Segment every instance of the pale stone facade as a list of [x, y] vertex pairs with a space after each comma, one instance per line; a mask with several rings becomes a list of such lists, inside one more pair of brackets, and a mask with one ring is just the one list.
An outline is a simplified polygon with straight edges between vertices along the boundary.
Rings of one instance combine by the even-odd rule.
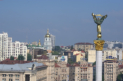
[[48, 66], [47, 69], [46, 74], [47, 72], [47, 81], [54, 81], [55, 69], [55, 61], [54, 60], [44, 59], [33, 59], [33, 61], [40, 63], [42, 63]]
[[95, 62], [96, 60], [96, 50], [88, 50], [88, 62], [91, 63]]
[[68, 81], [69, 79], [69, 67], [67, 67], [67, 63], [65, 62], [57, 62], [59, 63], [55, 64], [55, 81]]
[[5, 65], [1, 64], [0, 65], [0, 81], [47, 81], [47, 75], [46, 70], [47, 72], [47, 66], [42, 64], [43, 63], [39, 63], [33, 62], [32, 63], [20, 64], [3, 64]]
[[105, 61], [104, 62], [104, 81], [116, 81], [118, 73], [118, 62], [115, 60], [107, 60]]
[[80, 66], [76, 66], [75, 69], [75, 81], [84, 81], [82, 80], [89, 81], [93, 81], [93, 69], [92, 64], [88, 64], [88, 62], [84, 60], [81, 60], [80, 62]]
[[88, 50], [93, 48], [93, 44], [89, 43], [76, 43], [74, 46], [75, 50], [81, 49], [86, 51], [87, 53]]

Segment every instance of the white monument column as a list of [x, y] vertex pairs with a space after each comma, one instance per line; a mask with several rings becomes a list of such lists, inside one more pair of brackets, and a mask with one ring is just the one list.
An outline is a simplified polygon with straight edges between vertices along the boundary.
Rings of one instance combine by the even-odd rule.
[[94, 40], [96, 52], [96, 81], [102, 81], [102, 52], [105, 41], [103, 40]]

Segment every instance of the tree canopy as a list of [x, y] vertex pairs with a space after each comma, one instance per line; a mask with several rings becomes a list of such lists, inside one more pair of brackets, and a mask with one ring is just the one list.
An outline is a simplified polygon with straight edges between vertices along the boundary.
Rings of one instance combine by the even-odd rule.
[[117, 81], [119, 81], [123, 80], [123, 74], [121, 72], [117, 77]]
[[51, 50], [60, 52], [61, 50], [60, 46], [56, 46]]
[[52, 51], [52, 55], [59, 55], [59, 52], [57, 51]]
[[96, 61], [92, 64], [95, 65], [96, 65]]
[[70, 58], [68, 58], [68, 62], [69, 64], [73, 64], [74, 63], [72, 59]]
[[23, 55], [19, 55], [18, 58], [18, 60], [24, 60], [25, 59]]
[[74, 49], [72, 44], [70, 50]]
[[32, 57], [31, 54], [27, 54], [27, 61], [32, 61]]
[[11, 55], [10, 60], [14, 60], [14, 56], [12, 56]]

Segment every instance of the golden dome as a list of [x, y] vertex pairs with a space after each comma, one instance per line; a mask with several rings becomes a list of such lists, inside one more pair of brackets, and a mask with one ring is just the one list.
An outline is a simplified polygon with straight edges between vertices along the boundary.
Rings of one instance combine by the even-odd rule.
[[47, 30], [47, 35], [46, 33], [45, 37], [50, 37], [49, 30]]

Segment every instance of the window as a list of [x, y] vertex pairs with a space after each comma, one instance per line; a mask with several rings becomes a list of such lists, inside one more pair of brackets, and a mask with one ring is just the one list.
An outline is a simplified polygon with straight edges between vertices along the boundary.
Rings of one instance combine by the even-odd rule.
[[6, 78], [3, 78], [2, 81], [6, 81]]
[[19, 79], [15, 79], [15, 81], [19, 81]]
[[2, 77], [6, 77], [6, 74], [2, 74]]
[[11, 79], [9, 79], [9, 81], [14, 81]]
[[21, 75], [16, 75], [14, 76], [19, 77]]
[[9, 77], [13, 77], [13, 74], [9, 74]]

